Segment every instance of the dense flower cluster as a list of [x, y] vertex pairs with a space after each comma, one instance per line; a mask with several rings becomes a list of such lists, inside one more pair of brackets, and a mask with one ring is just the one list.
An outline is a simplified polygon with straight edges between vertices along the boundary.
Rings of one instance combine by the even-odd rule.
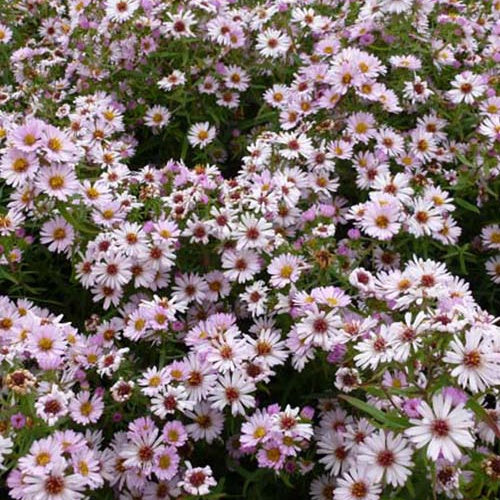
[[496, 498], [500, 473], [500, 329], [496, 324], [500, 270], [499, 174], [500, 106], [496, 68], [500, 59], [500, 3], [440, 0], [277, 0], [255, 1], [213, 0], [18, 0], [0, 8], [0, 59], [7, 66], [0, 87], [0, 436], [1, 496], [21, 500], [217, 498], [238, 495], [242, 498], [311, 498], [315, 500], [371, 500], [397, 498]]

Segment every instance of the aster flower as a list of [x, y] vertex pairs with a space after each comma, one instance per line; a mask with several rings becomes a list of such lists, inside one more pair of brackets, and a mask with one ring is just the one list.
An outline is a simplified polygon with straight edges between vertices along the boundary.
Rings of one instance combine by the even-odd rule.
[[375, 482], [379, 482], [384, 478], [386, 482], [396, 487], [404, 485], [411, 474], [410, 467], [413, 465], [411, 459], [413, 451], [409, 446], [407, 440], [403, 437], [390, 432], [381, 431], [367, 437], [357, 451], [359, 462], [368, 465], [369, 473]]
[[231, 408], [232, 415], [245, 414], [246, 408], [252, 407], [255, 403], [255, 398], [250, 394], [256, 390], [255, 384], [245, 377], [239, 372], [228, 373], [227, 371], [223, 376], [219, 377], [208, 398], [214, 408], [221, 410], [228, 406]]
[[201, 467], [193, 467], [189, 461], [186, 461], [185, 464], [187, 468], [182, 479], [178, 484], [190, 495], [205, 495], [209, 493], [211, 487], [217, 484], [215, 480], [212, 476], [212, 471], [209, 466]]
[[88, 391], [82, 391], [71, 400], [69, 404], [69, 412], [72, 419], [79, 424], [86, 425], [97, 422], [102, 414], [104, 409], [104, 403], [101, 397], [95, 394], [92, 397]]
[[35, 405], [37, 415], [41, 418], [50, 426], [54, 425], [59, 419], [68, 413], [68, 399], [67, 394], [58, 389], [57, 386], [53, 385], [50, 392], [38, 398]]
[[61, 252], [68, 252], [70, 246], [74, 243], [75, 233], [73, 228], [62, 216], [57, 216], [52, 219], [44, 223], [40, 232], [40, 241], [48, 246], [50, 251]]
[[27, 496], [34, 499], [53, 500], [76, 500], [84, 498], [85, 482], [79, 474], [67, 474], [65, 470], [67, 466], [64, 459], [54, 463], [50, 472], [32, 475], [28, 474], [24, 479], [25, 486], [24, 491]]
[[52, 166], [39, 170], [37, 176], [35, 185], [43, 192], [59, 200], [65, 201], [71, 196], [75, 194], [79, 191], [80, 187], [74, 171], [69, 165], [58, 165], [56, 166]]
[[423, 418], [410, 420], [412, 426], [405, 432], [418, 449], [427, 445], [426, 455], [432, 460], [436, 461], [439, 456], [453, 462], [463, 457], [459, 447], [470, 448], [474, 446], [474, 439], [470, 433], [474, 425], [473, 417], [470, 411], [465, 409], [463, 403], [453, 408], [451, 399], [440, 394], [435, 394], [432, 399], [432, 408], [427, 402], [423, 401], [418, 410]]
[[278, 288], [282, 288], [297, 281], [305, 267], [305, 263], [302, 258], [291, 254], [284, 254], [273, 258], [267, 269], [267, 271], [271, 277], [270, 281], [271, 285]]
[[456, 76], [452, 82], [452, 90], [448, 91], [447, 96], [454, 103], [459, 103], [463, 102], [467, 104], [472, 104], [476, 99], [478, 97], [482, 95], [486, 88], [482, 80], [481, 76], [475, 74], [470, 71], [466, 71]]
[[171, 446], [161, 446], [154, 451], [154, 464], [152, 470], [160, 480], [169, 480], [173, 478], [178, 471], [180, 459], [175, 448]]
[[26, 184], [33, 179], [39, 166], [37, 157], [34, 153], [30, 153], [13, 148], [10, 148], [3, 156], [0, 165], [0, 176], [5, 179], [6, 183], [16, 188]]
[[216, 129], [207, 122], [193, 124], [189, 129], [187, 138], [192, 147], [197, 147], [204, 148], [214, 140], [216, 136]]
[[209, 403], [203, 402], [196, 404], [192, 411], [187, 411], [185, 415], [193, 421], [185, 427], [186, 429], [194, 441], [204, 440], [210, 444], [221, 435], [224, 422], [224, 417], [222, 413], [212, 407]]
[[359, 465], [344, 473], [342, 477], [337, 482], [337, 486], [334, 490], [334, 496], [335, 500], [378, 500], [382, 489], [380, 485], [374, 482], [371, 477], [368, 469], [364, 466]]
[[29, 119], [24, 124], [14, 129], [9, 135], [10, 138], [15, 148], [27, 153], [33, 152], [40, 148], [42, 140], [42, 132], [45, 127], [45, 123], [38, 119]]
[[480, 330], [473, 329], [465, 333], [465, 345], [457, 335], [450, 343], [449, 349], [445, 354], [443, 361], [457, 366], [452, 370], [451, 375], [457, 378], [460, 385], [470, 390], [474, 393], [483, 391], [488, 387], [500, 384], [500, 353], [496, 352], [493, 348], [490, 340], [484, 337]]
[[112, 21], [120, 23], [127, 21], [132, 18], [135, 12], [139, 7], [139, 0], [106, 0], [106, 14]]
[[291, 40], [287, 35], [275, 29], [269, 28], [261, 32], [257, 37], [257, 43], [256, 48], [264, 57], [275, 58], [281, 57], [287, 52], [291, 45]]
[[9, 27], [2, 23], [0, 23], [0, 43], [7, 44], [9, 43], [12, 38], [12, 31]]
[[297, 327], [297, 333], [302, 340], [311, 342], [314, 346], [323, 348], [324, 350], [328, 350], [333, 344], [336, 333], [336, 329], [342, 325], [339, 316], [333, 311], [327, 312], [321, 311], [314, 305], [310, 310], [306, 312], [305, 318], [301, 321]]
[[160, 129], [165, 127], [169, 122], [171, 118], [171, 115], [167, 108], [159, 105], [155, 105], [148, 109], [144, 117], [144, 121], [146, 125], [154, 129]]

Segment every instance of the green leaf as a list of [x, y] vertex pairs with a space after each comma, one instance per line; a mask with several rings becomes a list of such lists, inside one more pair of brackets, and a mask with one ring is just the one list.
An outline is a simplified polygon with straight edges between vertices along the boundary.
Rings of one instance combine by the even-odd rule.
[[409, 423], [408, 419], [392, 414], [386, 413], [354, 397], [344, 395], [340, 395], [339, 398], [370, 415], [378, 421], [390, 428], [396, 430], [402, 430], [409, 427]]
[[479, 214], [480, 214], [480, 210], [474, 205], [466, 200], [465, 200], [461, 198], [454, 198], [455, 203], [466, 210]]

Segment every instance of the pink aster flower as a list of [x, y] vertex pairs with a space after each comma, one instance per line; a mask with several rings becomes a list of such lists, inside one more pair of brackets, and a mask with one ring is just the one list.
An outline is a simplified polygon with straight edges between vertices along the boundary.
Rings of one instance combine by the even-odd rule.
[[72, 226], [61, 216], [57, 216], [52, 219], [44, 223], [40, 232], [40, 241], [44, 244], [48, 245], [49, 250], [55, 252], [68, 252], [70, 247], [73, 243], [75, 237], [75, 233]]
[[36, 181], [36, 185], [40, 190], [48, 195], [63, 201], [67, 200], [71, 196], [79, 192], [80, 186], [73, 168], [67, 165], [52, 165], [52, 166], [44, 168], [38, 171]]
[[418, 409], [423, 418], [409, 420], [413, 426], [405, 431], [417, 448], [421, 448], [427, 445], [426, 456], [435, 462], [441, 456], [453, 462], [463, 457], [459, 447], [473, 448], [475, 441], [470, 432], [474, 426], [473, 414], [464, 408], [463, 403], [452, 409], [452, 400], [437, 393], [432, 399], [432, 408], [427, 402], [422, 401]]
[[190, 495], [205, 495], [209, 493], [211, 487], [216, 485], [217, 483], [213, 477], [211, 468], [209, 466], [201, 467], [193, 467], [189, 461], [186, 461], [185, 464], [187, 468], [182, 479], [178, 484], [180, 486]]
[[69, 410], [71, 418], [76, 422], [82, 425], [86, 425], [97, 422], [102, 414], [104, 409], [104, 403], [102, 399], [98, 394], [94, 394], [92, 397], [88, 391], [82, 391], [72, 399], [69, 405]]
[[303, 259], [297, 256], [290, 254], [284, 254], [273, 258], [267, 269], [267, 270], [271, 277], [270, 282], [271, 285], [278, 288], [282, 288], [297, 281], [305, 267], [305, 263]]
[[40, 119], [29, 119], [22, 125], [14, 129], [9, 135], [9, 137], [15, 147], [20, 150], [29, 153], [37, 150], [41, 146], [42, 140], [42, 132], [46, 125]]

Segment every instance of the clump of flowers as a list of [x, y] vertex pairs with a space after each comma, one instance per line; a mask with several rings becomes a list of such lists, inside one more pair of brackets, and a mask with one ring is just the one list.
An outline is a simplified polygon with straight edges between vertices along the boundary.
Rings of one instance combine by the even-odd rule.
[[410, 498], [494, 498], [498, 495], [500, 419], [500, 330], [497, 324], [500, 271], [499, 171], [498, 2], [461, 2], [441, 0], [281, 1], [50, 0], [17, 2], [0, 7], [0, 57], [6, 67], [0, 87], [0, 470], [2, 498], [57, 500], [86, 498], [285, 497], [339, 500]]

